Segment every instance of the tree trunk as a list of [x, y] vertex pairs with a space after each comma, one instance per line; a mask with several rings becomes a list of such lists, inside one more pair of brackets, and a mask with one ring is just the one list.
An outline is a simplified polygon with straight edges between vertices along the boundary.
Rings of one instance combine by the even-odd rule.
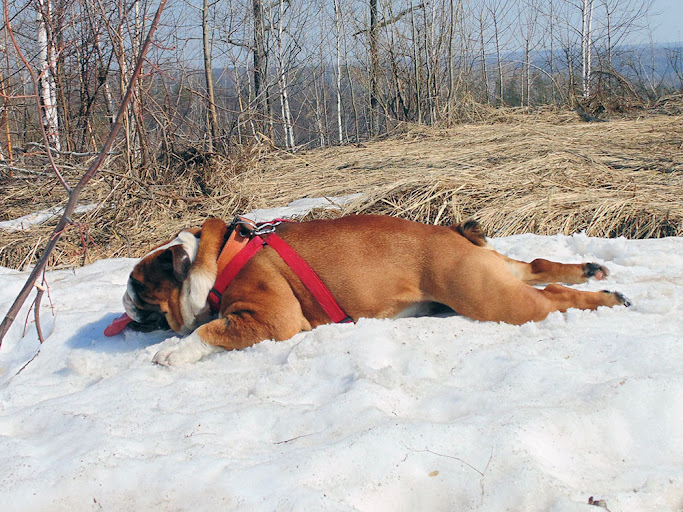
[[588, 98], [591, 92], [590, 87], [590, 79], [592, 63], [592, 34], [593, 0], [583, 0], [582, 9], [582, 90], [583, 98]]
[[448, 83], [447, 106], [450, 118], [451, 104], [454, 96], [455, 76], [455, 68], [453, 60], [454, 29], [456, 18], [454, 0], [449, 0], [450, 21], [448, 31], [448, 49], [447, 58], [448, 62], [447, 65]]
[[415, 77], [415, 90], [417, 114], [417, 123], [422, 125], [422, 107], [421, 84], [421, 74], [420, 72], [422, 67], [420, 64], [416, 27], [414, 9], [411, 12], [411, 22], [413, 57], [413, 65]]
[[[287, 148], [293, 149], [295, 144], [292, 119], [289, 100], [287, 77], [285, 66], [284, 57], [283, 37], [284, 31], [283, 21], [284, 15], [284, 0], [279, 0], [279, 20], [276, 34], [277, 38], [277, 52], [276, 56], [277, 62], [277, 76], [280, 98], [282, 120], [285, 138], [285, 144]], [[270, 18], [270, 26], [273, 27], [274, 21], [272, 15]]]
[[55, 56], [54, 41], [49, 32], [53, 8], [51, 0], [38, 0], [37, 4], [38, 10], [37, 15], [38, 65], [40, 72], [39, 81], [41, 102], [43, 109], [42, 121], [44, 125], [50, 147], [58, 151], [61, 150], [59, 135], [59, 125], [57, 107], [57, 97], [55, 79]]
[[210, 128], [209, 149], [211, 152], [215, 149], [220, 133], [217, 111], [215, 101], [214, 84], [212, 58], [211, 51], [211, 30], [209, 24], [209, 0], [203, 0], [202, 17], [203, 51], [205, 77], [207, 92], [207, 109]]
[[338, 135], [338, 140], [339, 144], [342, 144], [344, 139], [343, 132], [342, 105], [341, 82], [341, 41], [342, 21], [339, 0], [334, 0], [335, 23], [336, 27], [336, 92], [337, 121]]
[[489, 90], [488, 75], [487, 70], [485, 49], [484, 30], [484, 26], [483, 13], [480, 19], [480, 35], [481, 57], [482, 62], [481, 66], [482, 81], [484, 89], [484, 103], [490, 103], [489, 96]]
[[370, 0], [370, 28], [369, 35], [370, 57], [370, 131], [373, 136], [379, 134], [379, 112], [378, 89], [379, 60], [378, 55], [378, 4], [377, 0]]
[[502, 59], [500, 41], [500, 36], [498, 22], [498, 16], [494, 11], [493, 16], [494, 30], [496, 51], [496, 55], [499, 79], [498, 88], [499, 97], [501, 106], [505, 104], [504, 97], [504, 83], [503, 74]]
[[254, 95], [260, 117], [261, 131], [265, 134], [270, 113], [267, 78], [267, 71], [268, 67], [265, 36], [265, 24], [262, 0], [253, 0], [254, 34], [253, 64], [254, 66]]
[[[10, 100], [5, 87], [5, 79], [4, 75], [0, 73], [0, 93], [3, 98], [2, 110], [0, 120], [0, 127], [2, 127], [2, 135], [4, 136], [7, 153], [6, 157], [10, 166], [13, 162], [13, 155], [11, 135], [9, 120], [9, 114]], [[8, 176], [12, 177], [12, 170], [7, 170]], [[5, 155], [0, 152], [0, 157], [5, 161]]]

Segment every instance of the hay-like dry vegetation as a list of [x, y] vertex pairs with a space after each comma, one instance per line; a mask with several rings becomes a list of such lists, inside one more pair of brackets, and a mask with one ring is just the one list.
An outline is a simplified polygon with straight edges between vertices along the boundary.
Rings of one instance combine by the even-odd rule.
[[[279, 206], [302, 197], [330, 197], [362, 192], [362, 196], [339, 211], [320, 210], [309, 216], [327, 216], [345, 213], [383, 213], [431, 223], [447, 224], [476, 217], [493, 237], [520, 233], [567, 234], [584, 230], [590, 236], [642, 238], [683, 235], [683, 120], [677, 99], [658, 111], [607, 122], [584, 123], [574, 111], [469, 108], [472, 123], [444, 129], [406, 126], [382, 140], [355, 145], [303, 151], [292, 154], [251, 147], [236, 149], [232, 158], [210, 156], [194, 163], [181, 159], [169, 168], [143, 171], [134, 178], [103, 168], [85, 191], [80, 204], [98, 204], [97, 208], [74, 218], [77, 223], [68, 230], [51, 259], [51, 267], [78, 265], [104, 257], [139, 256], [153, 243], [173, 235], [179, 228], [200, 224], [206, 216], [213, 215], [229, 219], [250, 209]], [[66, 202], [64, 192], [51, 174], [18, 172], [2, 183], [0, 222]], [[0, 265], [20, 269], [36, 261], [57, 220], [21, 232], [0, 231]], [[81, 169], [65, 170], [72, 184], [80, 177]]]

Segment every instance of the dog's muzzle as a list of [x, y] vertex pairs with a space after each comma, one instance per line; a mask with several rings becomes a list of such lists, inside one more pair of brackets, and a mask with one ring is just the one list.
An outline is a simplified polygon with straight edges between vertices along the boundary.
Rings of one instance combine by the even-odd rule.
[[141, 332], [149, 332], [157, 330], [169, 330], [170, 328], [165, 316], [157, 305], [142, 303], [139, 299], [130, 280], [129, 281], [127, 290], [123, 298], [123, 302], [124, 308], [127, 314], [132, 320], [129, 325], [131, 329]]

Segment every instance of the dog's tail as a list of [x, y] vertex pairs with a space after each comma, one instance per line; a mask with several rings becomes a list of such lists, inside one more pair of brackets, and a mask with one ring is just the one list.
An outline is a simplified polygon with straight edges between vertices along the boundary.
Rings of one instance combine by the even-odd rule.
[[469, 221], [451, 226], [451, 228], [475, 245], [486, 248], [491, 248], [486, 239], [486, 233], [478, 222], [474, 220], [469, 220]]

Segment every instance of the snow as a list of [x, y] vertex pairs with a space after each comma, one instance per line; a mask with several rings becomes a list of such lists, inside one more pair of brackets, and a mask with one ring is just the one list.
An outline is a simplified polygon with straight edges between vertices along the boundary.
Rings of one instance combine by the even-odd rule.
[[[604, 500], [610, 511], [680, 511], [683, 506], [683, 239], [640, 240], [598, 239], [579, 234], [567, 237], [523, 235], [491, 240], [496, 249], [523, 260], [544, 257], [569, 262], [598, 261], [613, 271], [608, 280], [579, 286], [586, 290], [617, 289], [631, 299], [635, 306], [552, 314], [545, 321], [518, 326], [476, 322], [456, 315], [388, 320], [363, 319], [354, 325], [327, 325], [282, 342], [267, 341], [242, 351], [216, 353], [193, 365], [165, 368], [150, 363], [168, 333], [134, 333], [106, 338], [102, 330], [122, 311], [121, 300], [134, 259], [107, 259], [79, 269], [48, 272], [54, 317], [46, 296], [41, 309], [46, 342], [25, 369], [20, 370], [40, 347], [33, 327], [22, 337], [28, 305], [10, 330], [0, 350], [0, 501], [12, 511], [149, 510], [209, 510], [452, 511], [481, 510], [596, 511], [588, 499]], [[28, 275], [0, 268], [0, 315], [6, 312]]]
[[[12, 232], [26, 230], [34, 225], [43, 223], [57, 216], [61, 216], [64, 211], [64, 207], [56, 206], [44, 210], [26, 215], [19, 218], [0, 222], [0, 230]], [[94, 209], [99, 205], [95, 204], [90, 204], [77, 206], [74, 210], [75, 214], [85, 213]]]
[[257, 209], [250, 212], [246, 217], [256, 222], [267, 222], [276, 218], [287, 218], [295, 216], [302, 216], [315, 209], [321, 208], [324, 209], [339, 210], [343, 206], [352, 202], [363, 194], [358, 193], [341, 196], [335, 196], [319, 198], [304, 198], [293, 201], [284, 207], [261, 209]]

